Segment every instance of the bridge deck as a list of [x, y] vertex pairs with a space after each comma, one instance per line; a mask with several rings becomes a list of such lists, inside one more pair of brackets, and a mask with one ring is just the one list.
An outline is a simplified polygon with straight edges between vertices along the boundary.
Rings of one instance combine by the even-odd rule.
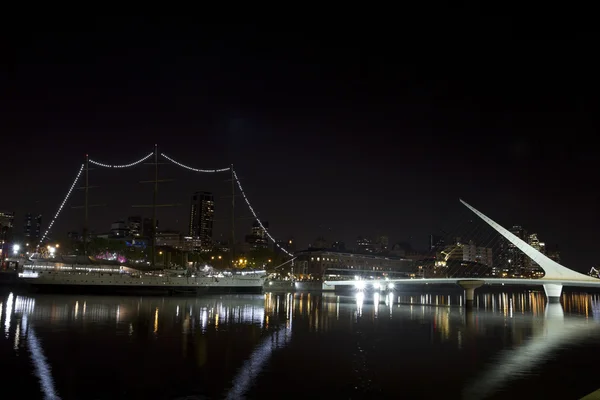
[[486, 284], [497, 285], [495, 284], [514, 285], [526, 285], [530, 286], [534, 285], [555, 284], [566, 286], [587, 287], [600, 287], [600, 279], [591, 278], [590, 280], [573, 280], [551, 279], [539, 279], [495, 278], [418, 278], [414, 279], [400, 279], [378, 280], [340, 280], [324, 281], [324, 284], [331, 286], [353, 286], [358, 282], [362, 282], [366, 285], [378, 283], [411, 284], [455, 284], [461, 281], [482, 281]]

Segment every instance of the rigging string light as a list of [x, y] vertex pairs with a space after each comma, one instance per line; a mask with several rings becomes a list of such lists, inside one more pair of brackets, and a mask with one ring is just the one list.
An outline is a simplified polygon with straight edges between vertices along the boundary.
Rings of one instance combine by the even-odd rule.
[[223, 172], [228, 171], [231, 169], [230, 167], [218, 169], [197, 169], [183, 164], [169, 157], [165, 154], [161, 152], [161, 156], [173, 163], [179, 166], [195, 172], [210, 173]]
[[251, 205], [242, 187], [235, 170], [232, 170], [233, 174], [241, 193], [249, 208], [256, 220], [259, 225], [263, 230], [270, 240], [282, 251], [293, 258], [293, 254], [288, 251], [278, 244], [277, 242], [263, 225], [258, 216]]
[[128, 164], [118, 165], [113, 165], [101, 163], [91, 159], [87, 160], [92, 164], [106, 168], [126, 168], [134, 166], [141, 163], [151, 157], [154, 153], [155, 152], [152, 152], [147, 155], [139, 160]]
[[41, 238], [37, 246], [39, 248], [42, 243], [47, 236], [56, 220], [58, 216], [62, 210], [70, 196], [84, 169], [85, 164], [82, 164], [79, 171], [62, 203], [61, 204], [58, 209], [50, 223], [47, 229]]

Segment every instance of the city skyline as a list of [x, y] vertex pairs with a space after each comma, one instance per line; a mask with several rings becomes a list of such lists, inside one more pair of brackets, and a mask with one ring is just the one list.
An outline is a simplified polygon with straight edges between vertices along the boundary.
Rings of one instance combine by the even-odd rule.
[[[46, 225], [59, 205], [85, 155], [106, 163], [127, 163], [145, 156], [154, 145], [180, 162], [198, 168], [222, 168], [233, 164], [259, 217], [270, 222], [272, 235], [279, 240], [293, 235], [303, 246], [324, 235], [330, 240], [353, 241], [356, 236], [385, 233], [395, 240], [412, 237], [416, 247], [425, 247], [428, 235], [457, 224], [456, 219], [466, 214], [457, 200], [462, 197], [505, 226], [521, 225], [539, 234], [546, 243], [559, 244], [565, 266], [585, 272], [598, 263], [596, 252], [598, 216], [595, 167], [598, 156], [585, 138], [598, 127], [593, 116], [597, 105], [589, 78], [584, 83], [570, 64], [554, 62], [554, 52], [576, 53], [584, 44], [536, 42], [534, 47], [515, 41], [513, 47], [496, 43], [473, 54], [466, 48], [447, 47], [452, 34], [432, 46], [430, 55], [405, 47], [402, 54], [388, 51], [397, 45], [382, 32], [371, 32], [372, 41], [351, 32], [341, 38], [314, 31], [312, 35], [289, 31], [273, 37], [250, 27], [243, 29], [191, 28], [195, 35], [184, 35], [171, 20], [156, 25], [139, 19], [136, 32], [126, 29], [123, 21], [75, 35], [53, 33], [50, 27], [36, 27], [45, 39], [29, 38], [26, 52], [15, 47], [15, 68], [7, 71], [7, 90], [2, 105], [4, 130], [12, 139], [12, 150], [3, 156], [6, 164], [17, 166], [5, 174], [1, 209], [17, 213], [40, 212]], [[105, 207], [94, 209], [90, 216], [93, 227], [105, 219], [127, 218], [131, 204], [148, 204], [152, 189], [137, 182], [152, 178], [148, 166], [116, 175], [99, 169], [92, 171], [90, 196]], [[231, 193], [227, 173], [216, 176], [196, 175], [177, 166], [161, 166], [162, 178], [175, 180], [160, 186], [160, 202], [187, 203], [190, 193], [199, 189], [215, 192], [215, 202]], [[186, 227], [186, 206], [160, 210], [159, 220]], [[68, 209], [55, 227], [56, 232], [80, 227], [81, 211]], [[227, 218], [226, 209], [215, 208], [215, 220]], [[215, 236], [228, 238], [227, 228], [215, 228]], [[239, 217], [250, 217], [240, 200]], [[580, 62], [577, 68], [588, 68], [592, 63]], [[81, 192], [72, 201], [81, 206]], [[569, 82], [554, 78], [569, 75]], [[585, 86], [591, 93], [576, 90]]]

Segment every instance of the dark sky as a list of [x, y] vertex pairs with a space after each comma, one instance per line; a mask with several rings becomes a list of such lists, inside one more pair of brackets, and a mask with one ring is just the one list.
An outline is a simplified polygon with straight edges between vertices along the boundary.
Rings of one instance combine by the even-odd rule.
[[[593, 49], [596, 38], [579, 31], [529, 39], [504, 20], [452, 20], [387, 27], [380, 25], [299, 26], [205, 25], [191, 19], [100, 19], [71, 23], [23, 21], [4, 33], [1, 76], [2, 185], [0, 209], [16, 211], [18, 225], [27, 211], [42, 212], [47, 223], [61, 201], [85, 155], [105, 163], [128, 163], [150, 152], [156, 142], [161, 150], [184, 163], [199, 168], [221, 168], [233, 163], [254, 206], [270, 224], [272, 234], [283, 239], [293, 234], [302, 248], [319, 236], [353, 243], [357, 235], [388, 234], [392, 242], [411, 240], [415, 248], [425, 248], [428, 233], [451, 230], [457, 219], [471, 217], [457, 199], [462, 198], [506, 227], [519, 223], [549, 244], [559, 244], [565, 265], [584, 271], [598, 264], [599, 218], [597, 127], [598, 123], [598, 67]], [[110, 222], [136, 213], [131, 204], [151, 204], [151, 187], [136, 182], [151, 178], [150, 165], [128, 170], [90, 172], [92, 203], [107, 204], [92, 211], [92, 229], [106, 231]], [[185, 229], [190, 196], [194, 190], [213, 190], [217, 198], [217, 234], [226, 233], [229, 207], [227, 174], [200, 175], [167, 165], [161, 167], [161, 176], [175, 180], [161, 185], [160, 202], [182, 205], [160, 211], [161, 228]], [[68, 208], [56, 224], [55, 232], [81, 228], [82, 211]], [[249, 219], [237, 221], [240, 237], [253, 221]], [[83, 204], [81, 190], [69, 204]], [[239, 216], [250, 216], [248, 209], [236, 208]]]

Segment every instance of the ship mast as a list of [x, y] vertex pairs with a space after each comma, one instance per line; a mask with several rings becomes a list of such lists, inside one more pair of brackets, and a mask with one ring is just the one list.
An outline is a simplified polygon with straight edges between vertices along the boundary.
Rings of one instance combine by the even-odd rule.
[[85, 156], [84, 168], [85, 174], [85, 185], [77, 188], [84, 190], [84, 206], [74, 206], [71, 208], [78, 209], [83, 208], [84, 210], [83, 239], [83, 252], [85, 256], [89, 256], [89, 243], [90, 239], [89, 230], [89, 208], [94, 207], [105, 206], [105, 204], [89, 204], [89, 188], [97, 188], [97, 186], [90, 186], [89, 183], [89, 156], [87, 153]]
[[[151, 249], [151, 268], [154, 269], [156, 265], [156, 237], [157, 232], [156, 228], [157, 224], [157, 207], [170, 207], [180, 205], [178, 204], [157, 204], [158, 194], [158, 184], [164, 182], [172, 181], [172, 179], [158, 179], [159, 175], [158, 165], [160, 164], [158, 161], [158, 147], [155, 143], [154, 150], [154, 160], [150, 163], [146, 163], [154, 166], [154, 179], [149, 181], [141, 181], [140, 183], [154, 183], [153, 192], [153, 200], [151, 205], [134, 205], [131, 207], [144, 208], [152, 208], [152, 225], [150, 232], [151, 237], [149, 237]], [[169, 267], [166, 264], [165, 267]]]
[[85, 189], [84, 212], [84, 220], [83, 237], [84, 255], [88, 257], [88, 250], [87, 252], [88, 242], [89, 221], [88, 206], [89, 200], [89, 156], [90, 155], [86, 154], [85, 159], [85, 186], [84, 191]]

